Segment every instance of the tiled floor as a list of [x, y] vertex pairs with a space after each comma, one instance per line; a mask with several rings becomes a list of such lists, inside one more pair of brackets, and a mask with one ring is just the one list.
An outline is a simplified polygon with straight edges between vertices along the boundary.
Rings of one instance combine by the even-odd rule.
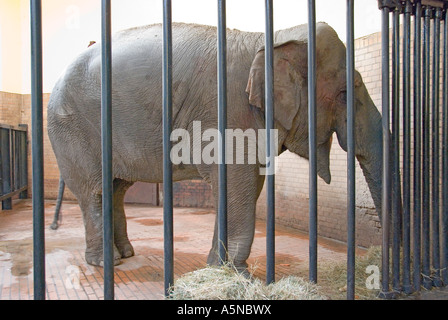
[[[47, 298], [52, 300], [63, 299], [77, 300], [90, 299], [103, 299], [103, 269], [89, 265], [84, 260], [84, 229], [79, 206], [74, 202], [64, 202], [62, 209], [62, 224], [58, 230], [49, 229], [54, 211], [55, 201], [47, 201], [45, 222], [46, 271]], [[126, 205], [129, 237], [136, 253], [134, 257], [123, 259], [121, 264], [115, 268], [115, 299], [163, 299], [163, 225], [161, 208], [136, 205]], [[32, 209], [30, 200], [14, 202], [13, 211], [0, 211], [0, 299], [18, 300], [23, 299], [33, 299], [32, 215]], [[212, 210], [187, 208], [174, 208], [174, 238], [175, 258], [174, 265], [175, 279], [185, 273], [204, 267], [211, 243], [215, 215]], [[306, 234], [276, 227], [276, 279], [292, 274], [307, 277], [308, 257], [308, 240]], [[249, 262], [256, 277], [265, 278], [265, 225], [260, 220], [257, 224], [257, 230]], [[319, 259], [324, 260], [345, 259], [345, 246], [339, 243], [326, 240], [319, 240]]]

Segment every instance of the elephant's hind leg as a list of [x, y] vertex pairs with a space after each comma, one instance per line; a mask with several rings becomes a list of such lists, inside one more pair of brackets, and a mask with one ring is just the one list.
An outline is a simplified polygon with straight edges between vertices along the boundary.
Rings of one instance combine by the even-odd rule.
[[[86, 247], [85, 256], [87, 263], [98, 266], [102, 266], [104, 261], [103, 252], [103, 227], [102, 204], [102, 198], [101, 194], [92, 194], [90, 195], [79, 198], [79, 203], [83, 213], [84, 222], [86, 233]], [[114, 265], [118, 265], [120, 262], [120, 255], [116, 247], [114, 247]]]
[[124, 208], [124, 197], [127, 190], [131, 187], [133, 183], [123, 180], [119, 179], [115, 179], [114, 182], [113, 202], [114, 204], [114, 239], [115, 245], [119, 252], [122, 258], [126, 258], [130, 257], [134, 255], [134, 250], [128, 238], [127, 231], [127, 225], [125, 213]]

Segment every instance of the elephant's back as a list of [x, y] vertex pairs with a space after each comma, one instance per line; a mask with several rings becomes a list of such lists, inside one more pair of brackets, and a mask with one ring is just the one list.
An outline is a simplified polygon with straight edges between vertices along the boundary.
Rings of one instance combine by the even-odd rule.
[[[140, 104], [145, 100], [151, 104], [157, 101], [161, 103], [162, 89], [163, 49], [163, 31], [161, 23], [124, 30], [116, 33], [112, 39], [112, 60], [113, 98], [117, 105], [124, 101]], [[186, 94], [199, 90], [193, 86], [202, 87], [210, 81], [216, 83], [216, 46], [217, 40], [216, 27], [196, 24], [173, 23], [173, 86], [175, 98], [181, 106]], [[56, 84], [53, 91], [55, 98], [49, 106], [49, 112], [62, 115], [77, 113], [87, 114], [100, 106], [101, 96], [101, 43], [96, 43], [88, 48], [82, 53], [70, 64]], [[228, 66], [230, 73], [229, 77], [242, 78], [246, 81], [252, 59], [261, 43], [262, 34], [253, 34], [236, 30], [228, 30]], [[202, 92], [195, 92], [196, 95], [202, 95]]]

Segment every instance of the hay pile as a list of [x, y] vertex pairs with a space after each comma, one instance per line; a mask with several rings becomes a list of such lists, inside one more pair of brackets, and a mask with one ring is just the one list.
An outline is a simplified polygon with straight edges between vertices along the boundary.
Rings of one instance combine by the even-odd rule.
[[178, 300], [323, 300], [327, 298], [319, 292], [319, 287], [299, 277], [289, 276], [267, 286], [259, 279], [251, 277], [249, 278], [237, 272], [230, 263], [221, 267], [211, 267], [211, 266], [188, 273], [176, 280], [174, 285], [170, 290], [169, 299]]
[[[355, 299], [368, 300], [378, 299], [378, 297], [380, 290], [368, 289], [366, 285], [366, 280], [369, 274], [366, 273], [366, 268], [371, 265], [376, 266], [381, 266], [382, 257], [381, 256], [381, 247], [377, 246], [372, 246], [363, 256], [356, 256], [355, 261]], [[336, 262], [326, 262], [319, 266], [318, 271], [319, 269], [319, 284], [327, 290], [324, 291], [329, 291], [327, 294], [333, 299], [346, 299], [347, 269], [346, 261], [338, 261]]]
[[[309, 282], [300, 277], [294, 276], [287, 277], [267, 286], [259, 279], [252, 276], [253, 272], [249, 278], [235, 271], [234, 265], [228, 264], [218, 268], [209, 266], [186, 274], [176, 280], [170, 291], [169, 299], [180, 300], [309, 300], [346, 299], [346, 292], [347, 270], [346, 261], [338, 261], [336, 262], [325, 262], [319, 265], [318, 272], [318, 280], [319, 286]], [[355, 298], [363, 300], [378, 299], [379, 290], [367, 289], [366, 284], [367, 275], [366, 268], [371, 265], [381, 266], [381, 247], [371, 247], [364, 255], [356, 257], [355, 287]], [[301, 272], [305, 277], [308, 273], [307, 267]]]

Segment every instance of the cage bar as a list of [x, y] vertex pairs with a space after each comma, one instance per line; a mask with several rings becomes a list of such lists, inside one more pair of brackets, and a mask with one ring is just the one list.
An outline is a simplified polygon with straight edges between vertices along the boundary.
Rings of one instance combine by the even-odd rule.
[[443, 95], [442, 106], [442, 236], [441, 243], [442, 247], [441, 250], [442, 254], [441, 265], [442, 271], [441, 276], [444, 284], [448, 286], [448, 77], [448, 60], [447, 62], [448, 54], [448, 23], [447, 14], [445, 10], [444, 21], [443, 46]]
[[405, 293], [411, 293], [410, 268], [410, 228], [411, 206], [411, 161], [411, 143], [410, 139], [411, 135], [411, 130], [410, 85], [411, 80], [410, 67], [410, 36], [410, 16], [412, 12], [412, 4], [407, 0], [404, 8], [403, 41], [403, 214], [402, 221], [403, 243], [403, 260], [402, 271], [403, 289]]
[[42, 48], [42, 11], [41, 0], [30, 0], [30, 7], [31, 33], [31, 116], [32, 128], [31, 132], [32, 144], [32, 181], [33, 229], [33, 258], [34, 300], [45, 300], [45, 242], [44, 219], [44, 203], [43, 150], [43, 97]]
[[267, 205], [266, 234], [266, 253], [267, 257], [266, 268], [266, 283], [269, 284], [275, 281], [275, 191], [274, 187], [275, 181], [275, 154], [274, 150], [275, 146], [273, 131], [274, 127], [274, 89], [273, 82], [274, 76], [273, 57], [274, 53], [273, 30], [273, 0], [266, 0], [265, 5], [265, 94], [265, 116], [266, 138], [266, 167], [268, 168], [266, 178]]
[[401, 191], [400, 180], [400, 18], [401, 6], [399, 3], [392, 13], [392, 20], [393, 24], [392, 29], [392, 91], [391, 118], [392, 126], [390, 155], [392, 159], [392, 166], [391, 170], [392, 176], [392, 207], [391, 205], [393, 235], [392, 240], [392, 286], [395, 291], [400, 291], [400, 272], [401, 220], [401, 209], [400, 196]]
[[422, 185], [422, 173], [421, 175], [422, 165], [421, 161], [422, 149], [421, 141], [422, 135], [422, 126], [421, 122], [422, 118], [421, 89], [421, 31], [422, 9], [421, 3], [417, 2], [415, 7], [414, 30], [414, 63], [413, 70], [414, 74], [413, 83], [413, 102], [414, 124], [414, 152], [413, 191], [414, 202], [413, 205], [413, 287], [414, 291], [420, 291], [421, 281], [421, 217]]
[[386, 6], [381, 7], [382, 15], [382, 100], [382, 130], [383, 140], [382, 183], [382, 287], [381, 296], [385, 298], [390, 296], [389, 287], [389, 249], [390, 241], [389, 236], [390, 228], [390, 190], [391, 180], [389, 168], [389, 161], [390, 157], [389, 152], [390, 144], [389, 121], [390, 96], [389, 69], [389, 14], [390, 8]]
[[102, 57], [101, 61], [102, 65], [101, 82], [101, 138], [102, 160], [102, 203], [103, 225], [104, 285], [104, 300], [114, 300], [114, 232], [113, 209], [113, 184], [112, 161], [112, 67], [111, 44], [111, 7], [110, 0], [102, 0]]
[[422, 199], [423, 206], [422, 207], [422, 269], [423, 285], [426, 289], [430, 289], [432, 286], [432, 281], [430, 277], [430, 210], [431, 206], [430, 201], [430, 93], [430, 39], [431, 35], [430, 31], [432, 12], [431, 8], [425, 8], [424, 11], [423, 46], [422, 69], [422, 89], [423, 87], [422, 96], [422, 156], [423, 160], [422, 167], [423, 176]]
[[226, 135], [225, 131], [227, 126], [227, 50], [226, 27], [226, 0], [218, 0], [218, 39], [217, 48], [218, 54], [217, 58], [218, 86], [218, 111], [219, 149], [219, 156], [218, 173], [219, 179], [218, 220], [219, 260], [221, 264], [227, 262], [227, 248], [228, 244], [227, 233], [227, 177], [226, 154]]
[[355, 123], [354, 74], [354, 0], [347, 0], [347, 15], [346, 19], [347, 37], [346, 56], [347, 72], [346, 76], [347, 80], [347, 193], [348, 197], [347, 201], [348, 205], [347, 212], [347, 299], [352, 300], [355, 298], [355, 240], [356, 235], [355, 224], [356, 207], [355, 168], [355, 148], [354, 131]]
[[308, 110], [309, 164], [309, 280], [312, 282], [317, 282], [317, 247], [318, 243], [317, 234], [317, 168], [316, 141], [316, 13], [315, 0], [309, 0], [308, 3]]
[[164, 247], [164, 281], [165, 295], [168, 296], [170, 286], [174, 284], [174, 263], [173, 230], [173, 194], [172, 171], [172, 165], [170, 157], [171, 145], [170, 137], [172, 129], [172, 70], [173, 66], [172, 55], [172, 7], [171, 0], [164, 0], [163, 5], [163, 73], [162, 77], [163, 87], [163, 196]]
[[440, 189], [439, 180], [440, 176], [439, 172], [440, 166], [439, 136], [440, 136], [439, 130], [440, 126], [439, 124], [440, 118], [439, 114], [440, 110], [439, 105], [439, 80], [440, 74], [439, 70], [440, 64], [440, 22], [442, 13], [440, 8], [435, 8], [433, 23], [434, 27], [433, 32], [432, 77], [432, 97], [431, 114], [432, 120], [431, 129], [432, 133], [431, 144], [432, 151], [431, 155], [432, 163], [431, 167], [432, 189], [431, 193], [432, 199], [432, 220], [431, 240], [432, 250], [432, 265], [434, 270], [433, 275], [433, 285], [437, 287], [442, 286], [440, 275], [440, 230], [439, 221]]

